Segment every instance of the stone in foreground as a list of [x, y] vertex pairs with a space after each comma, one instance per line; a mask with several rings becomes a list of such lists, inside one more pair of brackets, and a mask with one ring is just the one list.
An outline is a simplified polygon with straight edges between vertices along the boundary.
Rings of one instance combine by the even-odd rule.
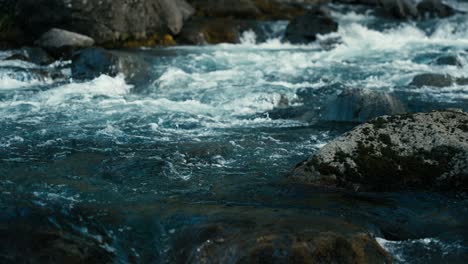
[[434, 112], [380, 117], [358, 127], [322, 148], [319, 152], [297, 166], [289, 176], [291, 180], [320, 186], [339, 187], [367, 191], [412, 190], [464, 191], [468, 190], [468, 113], [455, 110], [447, 110]]

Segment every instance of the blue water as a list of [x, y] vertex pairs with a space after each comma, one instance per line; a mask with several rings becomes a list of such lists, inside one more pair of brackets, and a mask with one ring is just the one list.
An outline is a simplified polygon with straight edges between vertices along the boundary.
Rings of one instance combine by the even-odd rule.
[[[468, 258], [468, 201], [465, 196], [452, 194], [415, 193], [355, 194], [316, 189], [286, 183], [285, 176], [295, 165], [341, 134], [351, 129], [356, 124], [319, 122], [319, 115], [306, 120], [285, 116], [270, 116], [276, 108], [294, 109], [306, 105], [315, 116], [330, 96], [346, 88], [376, 90], [390, 93], [402, 99], [410, 112], [453, 107], [468, 110], [468, 86], [411, 88], [408, 84], [415, 75], [422, 73], [446, 73], [456, 77], [468, 77], [468, 19], [461, 15], [446, 19], [422, 22], [397, 23], [354, 12], [343, 14], [337, 6], [333, 14], [340, 23], [340, 32], [321, 37], [320, 43], [300, 46], [281, 43], [274, 31], [266, 42], [257, 43], [254, 32], [245, 32], [242, 44], [199, 47], [181, 47], [146, 49], [127, 51], [152, 61], [150, 86], [135, 87], [125, 82], [125, 76], [110, 77], [105, 75], [88, 82], [76, 82], [70, 76], [70, 62], [66, 61], [43, 67], [19, 61], [0, 61], [0, 232], [8, 232], [13, 226], [26, 234], [25, 225], [38, 229], [66, 232], [91, 240], [122, 263], [172, 262], [178, 256], [173, 242], [186, 231], [207, 223], [220, 222], [228, 226], [235, 221], [276, 229], [272, 219], [283, 220], [298, 229], [307, 228], [310, 222], [327, 231], [332, 221], [356, 225], [378, 237], [379, 243], [393, 255], [397, 263], [465, 263]], [[442, 55], [456, 55], [463, 66], [439, 66], [431, 63]], [[0, 257], [21, 252], [20, 246], [0, 245]], [[63, 77], [54, 79], [43, 72], [60, 72]], [[315, 94], [317, 100], [304, 100], [301, 94]], [[323, 44], [338, 37], [340, 42], [331, 46]], [[13, 51], [0, 52], [0, 59], [7, 58]], [[279, 23], [277, 29], [284, 29], [284, 23]]]

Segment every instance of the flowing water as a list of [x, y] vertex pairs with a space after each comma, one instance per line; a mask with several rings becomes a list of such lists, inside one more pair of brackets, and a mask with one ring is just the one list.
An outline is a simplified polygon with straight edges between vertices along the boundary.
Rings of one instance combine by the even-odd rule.
[[[134, 50], [130, 51], [152, 62], [150, 85], [136, 88], [126, 83], [123, 76], [111, 77], [105, 75], [88, 82], [77, 82], [70, 78], [70, 61], [42, 67], [19, 61], [0, 61], [0, 233], [14, 241], [0, 246], [0, 258], [6, 261], [29, 243], [43, 243], [27, 228], [67, 233], [91, 241], [104, 250], [117, 256], [117, 263], [166, 263], [176, 259], [175, 239], [191, 228], [214, 222], [227, 224], [238, 221], [274, 229], [274, 222], [289, 221], [298, 229], [317, 225], [327, 229], [330, 221], [341, 221], [365, 228], [401, 263], [466, 263], [468, 256], [468, 201], [465, 196], [453, 194], [413, 193], [356, 194], [313, 189], [288, 183], [283, 179], [293, 166], [339, 135], [352, 128], [356, 124], [316, 122], [269, 114], [286, 103], [291, 110], [306, 105], [311, 109], [320, 109], [325, 99], [345, 88], [353, 88], [388, 92], [402, 98], [410, 111], [427, 110], [454, 107], [468, 110], [468, 85], [454, 85], [443, 88], [426, 87], [416, 88], [407, 85], [418, 73], [447, 73], [456, 77], [468, 77], [468, 18], [462, 15], [446, 19], [401, 23], [383, 20], [356, 10], [345, 13], [341, 7], [335, 6], [333, 14], [340, 23], [339, 32], [321, 37], [321, 43], [301, 46], [283, 43], [275, 36], [284, 29], [285, 23], [269, 24], [271, 38], [258, 44], [254, 32], [244, 32], [242, 44], [199, 47], [178, 47]], [[438, 66], [431, 62], [443, 55], [456, 55], [463, 66]], [[0, 59], [8, 57], [13, 51], [0, 52]], [[313, 93], [316, 99], [304, 100], [303, 95]], [[323, 45], [331, 40], [338, 38], [339, 44]], [[43, 72], [56, 72], [54, 79]]]

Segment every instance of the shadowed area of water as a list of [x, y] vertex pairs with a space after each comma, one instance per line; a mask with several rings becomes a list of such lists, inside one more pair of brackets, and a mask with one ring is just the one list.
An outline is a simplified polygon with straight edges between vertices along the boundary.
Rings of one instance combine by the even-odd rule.
[[[126, 83], [123, 76], [109, 77], [104, 75], [89, 82], [76, 82], [70, 78], [69, 61], [43, 67], [19, 61], [0, 61], [0, 236], [10, 243], [0, 245], [0, 260], [13, 263], [28, 255], [47, 261], [48, 251], [31, 245], [41, 244], [54, 250], [77, 247], [92, 248], [85, 254], [102, 256], [95, 263], [111, 261], [118, 263], [174, 263], [187, 255], [183, 248], [195, 249], [204, 237], [199, 230], [211, 225], [231, 233], [326, 231], [342, 233], [369, 232], [401, 263], [463, 263], [468, 257], [468, 201], [463, 194], [408, 193], [360, 194], [320, 189], [286, 183], [284, 176], [299, 162], [339, 135], [351, 129], [356, 123], [333, 123], [320, 121], [319, 111], [327, 99], [347, 88], [387, 92], [401, 99], [410, 112], [454, 107], [468, 110], [468, 86], [456, 84], [442, 88], [428, 87], [416, 88], [408, 85], [414, 76], [421, 73], [446, 73], [456, 77], [468, 77], [468, 20], [463, 16], [418, 23], [395, 24], [354, 12], [342, 15], [338, 6], [333, 14], [340, 22], [340, 32], [322, 38], [341, 38], [340, 44], [325, 48], [317, 44], [298, 46], [285, 44], [274, 38], [258, 45], [252, 32], [244, 33], [243, 44], [200, 47], [178, 47], [129, 51], [152, 62], [151, 86], [135, 87]], [[273, 110], [287, 107], [290, 112], [305, 106], [310, 118], [300, 119], [285, 115], [270, 116]], [[463, 66], [435, 65], [433, 60], [446, 55], [456, 55]], [[12, 52], [0, 52], [0, 60], [9, 56]], [[58, 78], [44, 74], [53, 71]]]

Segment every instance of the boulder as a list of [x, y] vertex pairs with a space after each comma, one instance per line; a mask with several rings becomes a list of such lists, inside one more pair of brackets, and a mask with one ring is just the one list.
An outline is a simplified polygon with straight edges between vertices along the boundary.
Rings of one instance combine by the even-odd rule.
[[78, 52], [73, 55], [71, 68], [73, 79], [80, 80], [91, 80], [98, 77], [103, 74], [114, 77], [120, 74], [125, 75], [126, 82], [139, 86], [146, 84], [150, 81], [150, 72], [151, 66], [141, 57], [137, 54], [133, 54], [124, 52], [106, 50], [102, 48], [88, 48]]
[[192, 0], [188, 1], [196, 8], [196, 17], [211, 17], [222, 18], [249, 19], [272, 20], [289, 20], [305, 14], [306, 10], [311, 6], [328, 2], [328, 0], [222, 0], [218, 1], [208, 0]]
[[405, 107], [401, 101], [390, 94], [382, 92], [359, 89], [347, 89], [340, 94], [329, 101], [325, 107], [322, 116], [322, 120], [337, 122], [357, 122], [361, 123], [380, 116], [387, 115], [401, 114], [406, 112]]
[[420, 74], [415, 76], [410, 84], [410, 86], [415, 86], [420, 88], [424, 86], [437, 87], [446, 87], [451, 86], [454, 84], [454, 80], [452, 76], [444, 74], [428, 73], [423, 73], [425, 74]]
[[461, 67], [463, 66], [457, 56], [453, 55], [449, 55], [445, 56], [442, 56], [436, 59], [434, 62], [435, 65], [444, 65]]
[[4, 60], [20, 60], [29, 62], [34, 63], [40, 65], [47, 65], [53, 62], [54, 62], [54, 60], [44, 49], [36, 47], [24, 47], [19, 50], [9, 57]]
[[390, 17], [398, 18], [400, 19], [417, 18], [419, 15], [415, 0], [378, 0], [381, 8], [379, 11], [384, 15]]
[[289, 176], [290, 180], [321, 186], [349, 188], [358, 191], [421, 190], [437, 190], [468, 191], [468, 113], [455, 110], [446, 110], [433, 112], [380, 117], [360, 126], [338, 138], [325, 146], [316, 154], [296, 166]]
[[196, 16], [201, 17], [213, 17], [224, 18], [228, 17], [241, 18], [257, 18], [261, 13], [254, 3], [250, 0], [220, 0], [216, 1], [208, 0], [192, 0], [190, 2], [197, 11]]
[[312, 42], [316, 40], [318, 35], [331, 33], [338, 31], [338, 23], [334, 21], [328, 13], [322, 9], [316, 9], [308, 11], [305, 15], [297, 17], [290, 22], [287, 28], [285, 33], [284, 40], [294, 44], [306, 44]]
[[20, 47], [25, 41], [25, 37], [21, 29], [15, 21], [15, 8], [17, 0], [0, 0], [0, 50], [7, 49], [12, 49]]
[[333, 0], [333, 2], [348, 4], [357, 4], [368, 5], [374, 8], [377, 12], [377, 14], [382, 16], [399, 19], [420, 19], [434, 17], [447, 17], [456, 13], [456, 10], [446, 4], [441, 0]]
[[212, 44], [227, 43], [238, 43], [240, 40], [242, 24], [244, 22], [228, 18], [204, 18], [194, 17], [188, 21], [181, 32], [176, 39], [179, 44], [200, 45]]
[[60, 0], [18, 0], [16, 19], [23, 27], [27, 33], [37, 37], [51, 28], [58, 27], [89, 36], [95, 40], [97, 44], [111, 46], [121, 46], [125, 41], [143, 40], [157, 36], [161, 37], [167, 34], [178, 34], [182, 28], [184, 21], [190, 17], [194, 11], [192, 7], [183, 0], [138, 0], [130, 2], [126, 0], [109, 0], [93, 1], [71, 0], [66, 1]]
[[230, 227], [219, 224], [209, 224], [184, 233], [173, 247], [177, 249], [178, 256], [173, 263], [253, 263], [364, 263], [391, 263], [391, 256], [369, 235], [365, 233], [359, 233], [343, 234], [330, 231], [302, 230], [294, 232], [282, 230], [263, 230], [259, 229], [235, 230], [229, 230]]
[[66, 57], [70, 55], [73, 51], [84, 48], [90, 47], [94, 45], [94, 40], [87, 36], [73, 32], [55, 28], [53, 28], [42, 35], [35, 43], [37, 45], [57, 56], [65, 55]]
[[443, 1], [439, 0], [422, 0], [424, 1], [420, 1], [417, 5], [417, 9], [420, 17], [447, 17], [451, 16], [455, 14], [455, 10], [451, 7], [443, 3]]

